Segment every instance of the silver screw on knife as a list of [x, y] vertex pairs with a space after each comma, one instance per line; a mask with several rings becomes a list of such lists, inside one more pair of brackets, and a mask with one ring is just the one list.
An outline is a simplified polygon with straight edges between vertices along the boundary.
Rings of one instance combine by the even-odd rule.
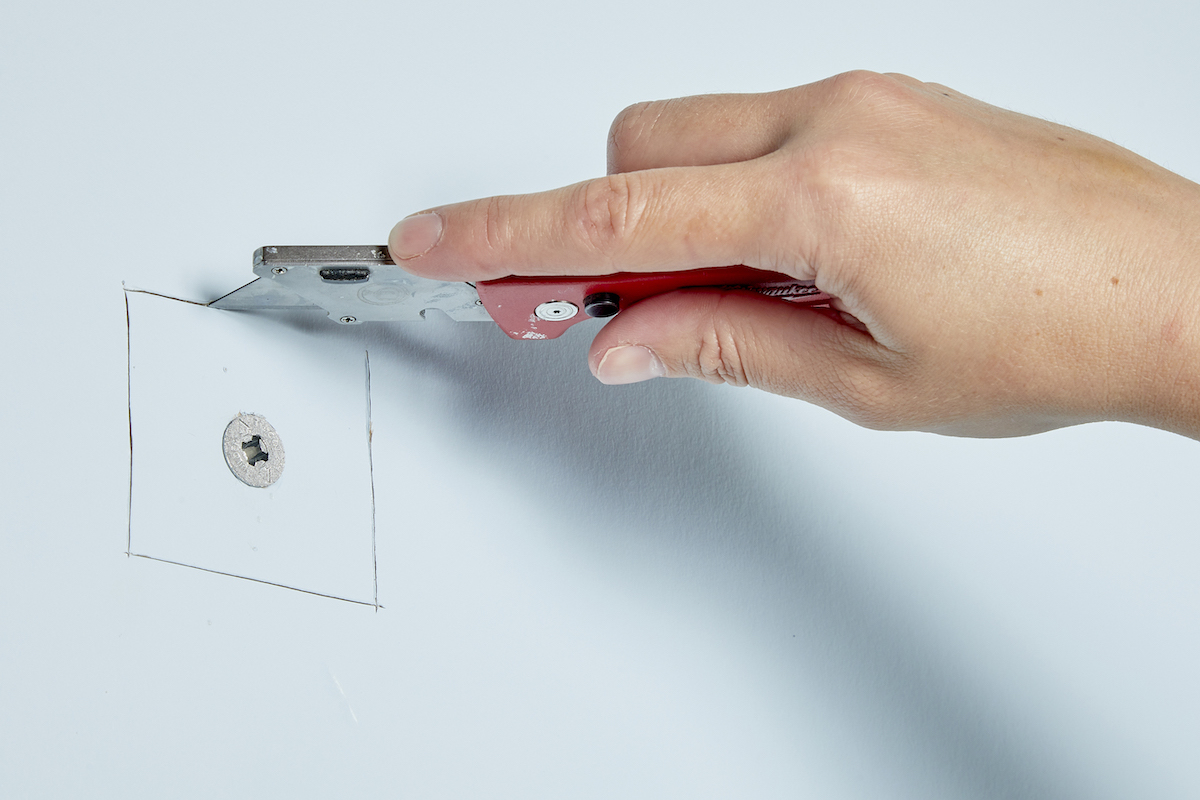
[[542, 320], [551, 321], [566, 320], [574, 317], [578, 311], [578, 307], [572, 303], [565, 301], [548, 301], [537, 306], [535, 310], [535, 315]]

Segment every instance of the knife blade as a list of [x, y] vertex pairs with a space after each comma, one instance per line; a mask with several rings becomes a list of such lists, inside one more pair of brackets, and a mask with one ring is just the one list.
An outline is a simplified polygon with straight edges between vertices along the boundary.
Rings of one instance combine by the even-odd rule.
[[609, 317], [645, 298], [675, 290], [701, 287], [747, 290], [792, 303], [815, 306], [826, 304], [830, 298], [809, 281], [798, 281], [787, 275], [740, 266], [710, 267], [676, 272], [622, 273], [594, 276], [537, 277], [514, 276], [476, 283], [441, 281], [411, 275], [393, 261], [385, 246], [264, 246], [254, 252], [253, 269], [257, 279], [207, 304], [214, 308], [230, 310], [321, 309], [339, 324], [420, 320], [428, 310], [438, 310], [457, 321], [493, 321], [511, 338], [522, 340], [552, 339], [561, 335], [567, 328], [586, 319]]

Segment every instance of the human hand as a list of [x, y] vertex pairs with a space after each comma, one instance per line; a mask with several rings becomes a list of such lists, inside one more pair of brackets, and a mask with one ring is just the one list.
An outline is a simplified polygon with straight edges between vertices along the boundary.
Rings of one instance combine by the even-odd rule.
[[755, 387], [817, 403], [868, 427], [982, 436], [1020, 435], [1091, 420], [1118, 419], [1163, 427], [1200, 438], [1200, 187], [1115, 145], [1071, 129], [996, 108], [942, 87], [903, 77], [850, 72], [815, 84], [768, 94], [695, 97], [633, 106], [618, 116], [609, 135], [609, 176], [541, 194], [488, 198], [447, 206], [405, 219], [392, 230], [389, 250], [412, 273], [441, 279], [484, 280], [510, 275], [590, 275], [742, 264], [810, 280], [835, 299], [832, 312], [819, 312], [745, 292], [692, 289], [642, 300], [615, 317], [596, 335], [588, 358], [592, 371], [606, 384], [680, 375]]

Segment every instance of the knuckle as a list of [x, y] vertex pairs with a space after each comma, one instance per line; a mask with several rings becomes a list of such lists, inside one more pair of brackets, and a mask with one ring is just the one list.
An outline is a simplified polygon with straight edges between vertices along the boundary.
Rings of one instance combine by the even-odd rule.
[[625, 248], [638, 228], [648, 203], [648, 197], [642, 180], [633, 175], [615, 174], [582, 184], [576, 194], [573, 222], [577, 236], [589, 247], [601, 255], [615, 258]]
[[610, 168], [615, 169], [619, 167], [621, 158], [635, 149], [660, 116], [664, 104], [660, 101], [649, 101], [631, 105], [620, 112], [611, 125], [608, 138], [608, 149]]
[[792, 196], [806, 198], [811, 208], [823, 210], [839, 230], [852, 230], [857, 223], [873, 224], [879, 213], [894, 214], [900, 202], [895, 194], [919, 185], [926, 166], [922, 149], [945, 125], [938, 106], [913, 79], [857, 70], [827, 80], [822, 107], [827, 113], [815, 135], [801, 137], [781, 156], [790, 159], [788, 174]]
[[958, 92], [950, 87], [940, 83], [934, 82], [922, 83], [924, 89], [938, 93], [946, 97], [953, 97], [960, 96]]
[[845, 127], [843, 132], [856, 131], [858, 136], [876, 139], [880, 144], [897, 131], [914, 127], [924, 128], [934, 107], [928, 86], [908, 76], [859, 71], [840, 74], [828, 80], [826, 99], [828, 107], [838, 109], [844, 123], [853, 119], [853, 124]]
[[732, 326], [720, 316], [714, 315], [709, 324], [696, 339], [696, 348], [689, 365], [690, 375], [713, 383], [724, 383], [741, 387], [746, 386], [750, 383], [744, 345]]
[[511, 198], [503, 196], [496, 196], [479, 201], [481, 207], [479, 211], [481, 242], [489, 253], [501, 252], [511, 239], [510, 218], [508, 211], [511, 204]]
[[923, 81], [903, 73], [891, 72], [883, 73], [883, 77], [891, 79], [904, 85], [914, 88], [921, 88], [926, 85]]
[[905, 82], [898, 77], [867, 70], [855, 70], [837, 75], [829, 79], [829, 89], [834, 96], [857, 101], [873, 101], [893, 96], [900, 90], [905, 89]]
[[867, 176], [872, 156], [853, 141], [835, 137], [826, 137], [809, 141], [778, 156], [785, 164], [776, 173], [782, 177], [788, 203], [781, 206], [785, 214], [783, 224], [792, 225], [792, 216], [799, 212], [824, 223], [821, 238], [810, 242], [810, 252], [827, 249], [835, 252], [843, 237], [841, 232], [851, 229], [853, 221], [859, 217], [864, 199], [862, 188]]

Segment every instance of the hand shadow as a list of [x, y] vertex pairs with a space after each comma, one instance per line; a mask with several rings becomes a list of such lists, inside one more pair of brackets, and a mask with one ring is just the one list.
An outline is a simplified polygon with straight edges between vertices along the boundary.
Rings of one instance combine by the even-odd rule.
[[[456, 324], [442, 317], [419, 323], [343, 328], [315, 315], [280, 316], [282, 322], [309, 335], [364, 335], [373, 363], [404, 371], [406, 384], [429, 387], [424, 402], [450, 411], [476, 449], [476, 457], [518, 464], [531, 494], [544, 494], [546, 508], [575, 510], [580, 517], [613, 518], [615, 524], [571, 526], [563, 535], [598, 558], [628, 559], [631, 549], [651, 547], [671, 552], [675, 575], [696, 584], [691, 590], [745, 618], [743, 628], [759, 638], [764, 657], [776, 659], [846, 711], [867, 759], [889, 753], [899, 796], [902, 784], [953, 786], [955, 795], [974, 798], [1097, 797], [1093, 782], [1055, 762], [1043, 737], [1021, 734], [1039, 714], [1036, 697], [1018, 708], [960, 665], [949, 644], [925, 630], [921, 617], [880, 587], [881, 576], [842, 546], [847, 531], [832, 530], [820, 511], [843, 503], [830, 495], [816, 458], [801, 452], [788, 465], [787, 481], [765, 481], [761, 456], [716, 401], [715, 388], [693, 381], [660, 380], [629, 387], [604, 387], [589, 375], [584, 358], [595, 326], [582, 325], [551, 342], [513, 342], [491, 324]], [[825, 487], [820, 498], [805, 493], [806, 487]], [[376, 409], [389, 401], [374, 392]]]

